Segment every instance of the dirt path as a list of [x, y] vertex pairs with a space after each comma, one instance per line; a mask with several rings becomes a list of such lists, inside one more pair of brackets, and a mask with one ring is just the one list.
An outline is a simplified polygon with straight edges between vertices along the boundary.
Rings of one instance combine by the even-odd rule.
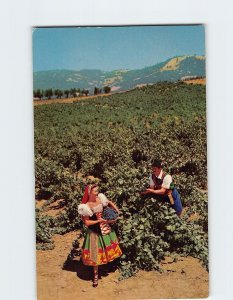
[[102, 299], [153, 299], [170, 298], [204, 298], [208, 297], [208, 273], [204, 270], [199, 261], [191, 257], [181, 258], [175, 263], [171, 262], [171, 259], [168, 258], [161, 264], [165, 272], [161, 274], [153, 271], [149, 272], [141, 271], [134, 277], [120, 282], [117, 280], [119, 275], [118, 271], [109, 271], [106, 267], [101, 269], [101, 277], [98, 288], [92, 288], [91, 275], [91, 269], [82, 265], [79, 261], [73, 261], [65, 270], [61, 269], [71, 249], [72, 243], [76, 238], [77, 232], [72, 232], [62, 236], [58, 235], [54, 235], [55, 249], [46, 251], [37, 250], [37, 286], [38, 300], [53, 300]]
[[206, 78], [202, 78], [198, 79], [194, 79], [184, 80], [185, 83], [190, 84], [197, 84], [206, 85]]
[[34, 105], [35, 106], [48, 104], [61, 103], [72, 103], [78, 101], [92, 99], [99, 97], [108, 97], [112, 95], [111, 93], [107, 94], [103, 94], [87, 96], [77, 97], [67, 98], [55, 99], [39, 100], [35, 100], [33, 101]]

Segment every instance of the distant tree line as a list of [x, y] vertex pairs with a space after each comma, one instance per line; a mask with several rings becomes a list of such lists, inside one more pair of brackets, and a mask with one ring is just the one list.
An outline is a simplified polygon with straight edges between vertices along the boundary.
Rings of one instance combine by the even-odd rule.
[[[74, 88], [64, 90], [58, 89], [54, 89], [54, 90], [51, 88], [45, 90], [41, 89], [38, 89], [33, 91], [33, 96], [34, 98], [43, 99], [47, 98], [48, 99], [54, 98], [57, 99], [73, 97], [76, 98], [74, 97], [88, 96], [89, 94], [89, 90], [86, 89]], [[111, 89], [111, 87], [107, 86], [102, 87], [104, 88], [99, 88], [95, 87], [94, 90], [93, 95], [101, 94], [103, 90], [104, 93], [110, 93]]]

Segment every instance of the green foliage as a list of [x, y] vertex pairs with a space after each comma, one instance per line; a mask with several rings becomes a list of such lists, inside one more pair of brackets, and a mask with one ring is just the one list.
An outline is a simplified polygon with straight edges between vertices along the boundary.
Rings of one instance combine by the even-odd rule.
[[40, 210], [36, 210], [36, 237], [37, 249], [42, 250], [54, 249], [54, 244], [51, 239], [53, 232], [53, 219], [54, 218], [43, 215], [38, 211]]
[[33, 97], [38, 98], [42, 99], [41, 98], [43, 97], [44, 93], [44, 91], [39, 89], [38, 89], [35, 91], [34, 89], [33, 93]]
[[105, 93], [110, 93], [111, 89], [112, 88], [108, 86], [104, 86], [104, 88], [103, 89]]
[[51, 98], [53, 95], [54, 94], [52, 89], [51, 88], [44, 91], [44, 96], [48, 98], [48, 99], [52, 99]]
[[102, 89], [95, 87], [94, 90], [94, 95], [101, 94], [102, 90]]
[[[46, 223], [43, 218], [36, 219], [40, 224], [40, 231], [61, 234], [82, 227], [82, 223], [77, 213], [77, 207], [81, 200], [84, 187], [88, 182], [87, 176], [92, 175], [100, 182], [100, 188], [109, 198], [114, 200], [122, 212], [121, 219], [114, 225], [124, 253], [119, 262], [122, 278], [129, 277], [140, 269], [148, 270], [159, 269], [159, 262], [167, 255], [191, 255], [200, 259], [207, 268], [208, 264], [208, 225], [207, 202], [206, 112], [205, 87], [196, 85], [188, 85], [182, 82], [172, 83], [162, 82], [152, 86], [145, 86], [129, 92], [77, 102], [72, 104], [55, 104], [35, 107], [35, 154], [36, 176], [36, 199], [47, 199], [48, 204], [63, 198], [63, 212]], [[139, 192], [148, 185], [148, 178], [150, 171], [150, 160], [159, 156], [165, 163], [165, 171], [170, 172], [179, 191], [186, 210], [185, 216], [181, 221], [169, 205], [151, 197], [141, 197]], [[191, 218], [194, 214], [198, 218]], [[51, 232], [47, 228], [54, 228]], [[40, 239], [40, 243], [47, 241]], [[48, 235], [48, 241], [52, 237]]]
[[64, 94], [64, 92], [62, 90], [58, 89], [57, 88], [54, 92], [54, 95], [58, 98], [56, 99], [60, 98], [61, 100], [61, 98]]
[[89, 90], [85, 89], [83, 89], [81, 93], [86, 96], [88, 96], [89, 92]]
[[69, 97], [70, 91], [66, 89], [65, 91], [64, 89], [64, 94], [66, 97], [67, 99]]

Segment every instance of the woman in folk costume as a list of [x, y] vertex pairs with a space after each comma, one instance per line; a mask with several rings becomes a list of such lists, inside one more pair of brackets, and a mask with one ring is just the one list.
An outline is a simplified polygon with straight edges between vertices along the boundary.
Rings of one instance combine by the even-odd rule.
[[119, 210], [114, 203], [106, 198], [104, 194], [99, 194], [97, 185], [90, 185], [85, 188], [85, 190], [82, 201], [78, 208], [78, 212], [82, 217], [84, 224], [88, 227], [83, 246], [82, 253], [82, 260], [84, 265], [93, 266], [94, 268], [94, 272], [93, 287], [97, 287], [98, 283], [98, 265], [106, 264], [121, 256], [122, 254], [115, 231], [111, 228], [109, 224], [113, 223], [117, 220], [109, 221], [102, 218], [103, 211], [104, 207], [109, 205], [119, 213]]

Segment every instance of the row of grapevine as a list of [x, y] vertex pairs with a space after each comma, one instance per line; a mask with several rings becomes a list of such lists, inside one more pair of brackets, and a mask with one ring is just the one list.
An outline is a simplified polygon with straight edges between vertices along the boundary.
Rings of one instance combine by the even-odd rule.
[[[102, 192], [115, 201], [122, 211], [121, 219], [115, 225], [124, 254], [118, 262], [124, 279], [140, 269], [158, 269], [159, 261], [166, 255], [191, 255], [202, 260], [208, 266], [208, 249], [207, 194], [206, 117], [205, 86], [176, 83], [158, 83], [152, 86], [147, 86], [125, 93], [76, 102], [71, 104], [55, 104], [35, 107], [35, 145], [36, 199], [47, 199], [47, 205], [61, 198], [64, 211], [56, 217], [46, 220], [42, 213], [46, 206], [38, 212], [38, 245], [43, 248], [43, 243], [48, 244], [48, 240], [52, 241], [52, 233], [64, 233], [84, 226], [77, 213], [77, 207], [81, 200], [84, 187], [89, 181], [88, 176], [92, 175], [99, 184]], [[186, 211], [184, 218], [180, 220], [169, 206], [152, 197], [141, 197], [139, 192], [147, 185], [150, 171], [150, 160], [155, 157], [160, 157], [165, 163], [166, 172], [171, 172], [181, 195]], [[80, 253], [79, 237], [71, 253]], [[198, 215], [196, 219], [190, 220], [193, 214]], [[43, 229], [46, 237], [41, 237]]]

